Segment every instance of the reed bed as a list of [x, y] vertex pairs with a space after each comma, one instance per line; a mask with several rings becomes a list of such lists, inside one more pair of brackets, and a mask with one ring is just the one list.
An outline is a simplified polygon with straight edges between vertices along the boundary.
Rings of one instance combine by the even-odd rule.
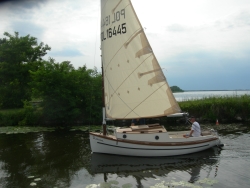
[[201, 99], [195, 99], [179, 102], [179, 104], [182, 110], [201, 119], [211, 121], [216, 121], [217, 119], [224, 122], [246, 121], [250, 121], [250, 95], [243, 95], [241, 96], [234, 96], [212, 97], [205, 97]]
[[[205, 97], [201, 99], [189, 99], [185, 101], [179, 102], [179, 104], [183, 112], [188, 112], [190, 116], [193, 115], [199, 118], [199, 122], [213, 122], [214, 124], [217, 119], [221, 123], [230, 123], [239, 122], [250, 121], [250, 95], [243, 95], [241, 96], [231, 96], [215, 97], [213, 96], [209, 97]], [[43, 119], [43, 115], [38, 108], [33, 108], [30, 106], [26, 105], [23, 109], [0, 110], [0, 127], [7, 126], [45, 126]], [[175, 122], [180, 118], [168, 118], [164, 117], [159, 119], [159, 123], [168, 124], [165, 122]], [[148, 119], [148, 123], [155, 123], [155, 119], [152, 120]], [[130, 120], [126, 120], [126, 125], [130, 124]], [[124, 122], [119, 122], [115, 124], [123, 125]]]

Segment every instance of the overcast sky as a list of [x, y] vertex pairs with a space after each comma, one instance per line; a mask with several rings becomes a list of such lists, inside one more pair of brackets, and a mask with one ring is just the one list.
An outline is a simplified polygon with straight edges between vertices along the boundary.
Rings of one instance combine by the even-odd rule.
[[[145, 29], [146, 34], [157, 58], [164, 71], [167, 79], [170, 86], [176, 85], [185, 90], [214, 90], [223, 89], [227, 90], [250, 89], [250, 0], [132, 0], [133, 5], [142, 24]], [[100, 51], [100, 41], [99, 37], [100, 29], [100, 0], [11, 0], [7, 1], [0, 1], [0, 38], [3, 38], [3, 33], [6, 31], [12, 34], [16, 31], [22, 36], [29, 34], [37, 38], [39, 42], [43, 42], [49, 45], [52, 49], [45, 58], [52, 57], [58, 62], [68, 60], [77, 68], [84, 65], [91, 69], [97, 67], [99, 71], [101, 66]]]

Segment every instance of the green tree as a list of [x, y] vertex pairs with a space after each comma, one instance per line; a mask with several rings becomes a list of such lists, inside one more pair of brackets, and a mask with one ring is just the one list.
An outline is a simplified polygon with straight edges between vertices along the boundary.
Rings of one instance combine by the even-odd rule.
[[173, 93], [178, 92], [185, 92], [177, 86], [172, 86], [170, 87]]
[[92, 70], [90, 70], [91, 78], [91, 85], [90, 87], [86, 98], [87, 98], [85, 111], [86, 117], [85, 116], [86, 121], [90, 123], [91, 124], [101, 124], [102, 118], [102, 75], [99, 73], [98, 72], [96, 68]]
[[44, 61], [37, 71], [30, 71], [33, 79], [32, 84], [34, 96], [42, 98], [43, 102], [42, 103], [44, 118], [47, 121], [51, 123], [61, 125], [66, 125], [71, 124], [80, 119], [86, 121], [86, 118], [90, 116], [91, 111], [94, 110], [91, 103], [93, 102], [92, 97], [99, 96], [93, 90], [93, 85], [99, 85], [96, 80], [97, 76], [94, 70], [88, 70], [85, 66], [81, 67], [76, 70], [67, 60], [61, 63], [55, 63], [55, 59], [50, 59], [48, 62]]
[[20, 37], [17, 31], [13, 36], [7, 32], [4, 33], [5, 38], [0, 39], [0, 108], [18, 108], [23, 106], [23, 101], [30, 100], [31, 96], [31, 89], [28, 84], [31, 80], [29, 70], [35, 70], [41, 62], [43, 56], [46, 55], [47, 51], [51, 49], [48, 45], [44, 45], [43, 43], [38, 44], [37, 39], [29, 35], [22, 37]]

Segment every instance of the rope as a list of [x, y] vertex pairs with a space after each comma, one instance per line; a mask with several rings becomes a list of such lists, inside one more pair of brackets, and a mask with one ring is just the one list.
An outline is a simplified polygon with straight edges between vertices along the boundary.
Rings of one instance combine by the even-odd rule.
[[[96, 36], [95, 40], [94, 53], [94, 59], [93, 61], [94, 67], [95, 69], [96, 59], [96, 53], [97, 49], [96, 51], [97, 41], [97, 36], [99, 36], [97, 33], [99, 25], [99, 21], [100, 20], [96, 19], [97, 21], [96, 28], [96, 32], [95, 36]], [[90, 133], [90, 127], [91, 123], [93, 124], [93, 122], [90, 121], [92, 121], [92, 112], [93, 100], [91, 96], [90, 104], [90, 111], [89, 116], [90, 114], [89, 121], [89, 125], [88, 129]], [[90, 87], [91, 91], [91, 95], [92, 97], [93, 95], [93, 85], [92, 82]]]

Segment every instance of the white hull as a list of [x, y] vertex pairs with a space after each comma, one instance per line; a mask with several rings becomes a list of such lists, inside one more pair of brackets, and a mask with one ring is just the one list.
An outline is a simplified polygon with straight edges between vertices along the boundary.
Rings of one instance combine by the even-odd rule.
[[[182, 135], [186, 132], [167, 132], [163, 127], [162, 131], [158, 131], [159, 129], [153, 131], [149, 131], [141, 133], [140, 131], [133, 131], [129, 132], [128, 129], [117, 129], [114, 135], [103, 135], [100, 133], [90, 133], [90, 141], [92, 152], [97, 153], [102, 153], [119, 155], [134, 156], [153, 157], [182, 155], [202, 151], [220, 144], [220, 140], [217, 136], [212, 134], [205, 136], [185, 138]], [[155, 140], [156, 136], [159, 139]]]

